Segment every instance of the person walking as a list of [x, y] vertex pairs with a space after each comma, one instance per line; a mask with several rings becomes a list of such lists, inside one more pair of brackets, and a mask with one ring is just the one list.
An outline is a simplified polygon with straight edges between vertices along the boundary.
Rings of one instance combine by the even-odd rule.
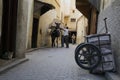
[[61, 33], [61, 47], [64, 47], [64, 24], [63, 24], [60, 29]]
[[72, 44], [75, 44], [75, 34], [73, 34], [71, 38], [72, 38]]

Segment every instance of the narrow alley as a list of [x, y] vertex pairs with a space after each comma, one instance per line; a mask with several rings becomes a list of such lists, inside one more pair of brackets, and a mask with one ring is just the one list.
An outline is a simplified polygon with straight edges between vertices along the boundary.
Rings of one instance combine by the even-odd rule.
[[29, 58], [29, 61], [26, 62], [15, 67], [4, 73], [0, 75], [0, 80], [105, 80], [104, 76], [102, 75], [95, 75], [91, 74], [87, 71], [82, 69], [75, 63], [74, 56], [74, 52], [76, 45], [70, 45], [70, 48], [46, 48], [40, 49], [30, 52], [27, 53], [26, 57]]
[[[120, 0], [0, 0], [0, 80], [107, 80], [120, 80], [120, 34], [119, 36], [120, 28]], [[85, 66], [87, 62], [90, 67], [83, 66], [83, 68], [90, 69], [100, 69], [105, 71], [105, 75], [95, 74], [90, 74], [89, 71], [83, 69], [78, 66], [77, 63], [85, 64]], [[74, 54], [76, 46], [81, 44], [76, 53], [75, 56], [76, 59], [74, 59]], [[102, 35], [109, 35], [106, 37], [100, 36]], [[94, 68], [98, 65], [101, 68]], [[63, 45], [65, 42], [66, 46], [64, 48]], [[98, 64], [100, 63], [104, 63], [104, 65]], [[95, 38], [96, 34], [98, 38]], [[92, 40], [88, 40], [89, 37]], [[102, 72], [100, 71], [98, 70], [98, 72]]]

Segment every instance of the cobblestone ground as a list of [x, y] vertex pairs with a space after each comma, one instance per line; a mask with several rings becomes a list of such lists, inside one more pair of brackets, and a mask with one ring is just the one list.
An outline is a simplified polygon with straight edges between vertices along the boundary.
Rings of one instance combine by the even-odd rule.
[[31, 52], [27, 53], [27, 57], [30, 59], [29, 61], [19, 65], [0, 75], [0, 80], [105, 80], [103, 76], [99, 75], [97, 75], [89, 74], [89, 72], [80, 68], [75, 62], [74, 57], [74, 52], [75, 46], [71, 45], [70, 44], [70, 48], [51, 48], [41, 49]]

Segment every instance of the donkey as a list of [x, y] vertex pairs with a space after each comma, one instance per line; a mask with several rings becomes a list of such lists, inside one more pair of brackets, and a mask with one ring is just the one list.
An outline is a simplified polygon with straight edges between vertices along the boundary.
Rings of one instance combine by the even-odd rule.
[[58, 39], [60, 36], [60, 23], [54, 23], [56, 24], [55, 29], [51, 30], [51, 34], [52, 42], [52, 47], [55, 47], [55, 40], [56, 38], [57, 46], [58, 48]]

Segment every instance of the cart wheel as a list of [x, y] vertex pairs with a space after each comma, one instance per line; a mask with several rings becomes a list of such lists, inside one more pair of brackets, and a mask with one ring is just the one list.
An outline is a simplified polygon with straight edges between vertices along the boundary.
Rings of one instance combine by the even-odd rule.
[[95, 46], [91, 44], [86, 43], [88, 44], [82, 43], [83, 44], [79, 45], [79, 48], [78, 46], [75, 52], [75, 60], [78, 65], [84, 69], [89, 70], [94, 68], [98, 66], [101, 60], [101, 54], [98, 48]]
[[80, 46], [81, 45], [85, 43], [81, 43], [75, 48], [75, 52], [76, 54], [77, 50]]
[[[80, 48], [82, 44], [86, 44], [84, 43], [82, 43], [78, 45], [75, 49], [75, 54], [76, 54], [79, 48], [79, 46]], [[87, 62], [85, 61], [81, 61], [82, 64], [87, 64]]]

